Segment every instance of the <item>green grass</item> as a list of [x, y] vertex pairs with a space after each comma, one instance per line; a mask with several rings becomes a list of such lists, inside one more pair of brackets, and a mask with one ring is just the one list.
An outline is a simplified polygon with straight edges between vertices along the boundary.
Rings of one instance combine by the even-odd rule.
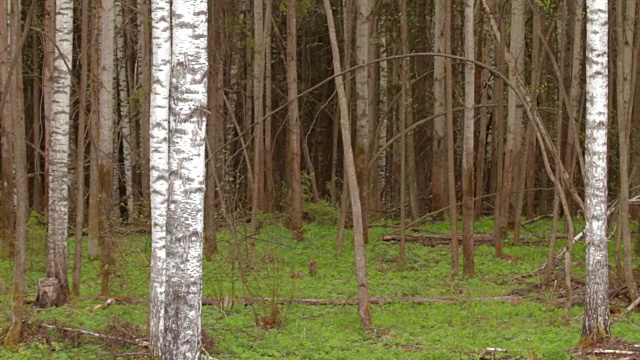
[[[396, 303], [372, 306], [375, 333], [366, 333], [361, 330], [355, 306], [282, 305], [280, 309], [285, 326], [265, 331], [256, 326], [255, 318], [271, 314], [271, 304], [238, 305], [223, 309], [213, 306], [204, 306], [202, 322], [210, 342], [212, 355], [220, 359], [478, 359], [486, 347], [509, 348], [509, 355], [532, 359], [569, 359], [568, 350], [578, 343], [583, 309], [574, 306], [569, 322], [564, 321], [563, 309], [539, 301], [553, 296], [548, 292], [516, 303], [490, 301], [486, 302], [430, 303], [424, 304]], [[204, 264], [204, 297], [247, 296], [332, 299], [354, 298], [356, 294], [352, 233], [347, 231], [342, 258], [335, 257], [337, 228], [312, 222], [304, 228], [306, 242], [298, 243], [291, 240], [288, 230], [276, 222], [264, 226], [259, 237], [255, 271], [248, 274], [247, 283], [243, 283], [231, 254], [244, 246], [235, 246], [246, 237], [247, 228], [239, 228], [235, 234], [227, 230], [218, 232], [220, 254]], [[370, 234], [371, 242], [367, 247], [370, 294], [374, 297], [444, 297], [469, 298], [504, 295], [514, 289], [529, 287], [537, 281], [536, 277], [514, 280], [514, 276], [529, 273], [544, 263], [548, 249], [545, 242], [515, 246], [507, 243], [504, 253], [518, 259], [511, 262], [495, 258], [492, 246], [476, 247], [476, 277], [451, 279], [451, 262], [449, 248], [407, 244], [407, 262], [402, 268], [397, 264], [398, 244], [377, 240], [391, 228], [373, 227]], [[125, 324], [133, 336], [144, 336], [148, 313], [147, 305], [116, 305], [100, 310], [93, 310], [100, 301], [78, 300], [64, 307], [31, 312], [31, 320], [111, 333]], [[96, 359], [115, 353], [138, 352], [143, 350], [134, 347], [106, 346], [100, 341], [83, 336], [74, 338], [45, 332], [32, 336], [31, 341], [15, 349], [0, 349], [0, 359]], [[118, 276], [113, 282], [113, 296], [148, 296], [148, 285], [150, 240], [148, 236], [133, 235], [118, 238]], [[32, 224], [28, 249], [28, 297], [35, 298], [37, 278], [44, 276], [45, 232], [36, 224]], [[10, 312], [11, 261], [0, 259], [0, 328], [6, 326]], [[640, 343], [640, 315], [633, 314], [612, 324], [613, 336]], [[81, 296], [99, 295], [98, 263], [84, 259]], [[584, 246], [578, 244], [573, 248], [577, 274], [583, 273]], [[484, 218], [476, 223], [476, 232], [492, 233], [492, 219]], [[448, 232], [449, 223], [428, 223], [419, 225], [435, 232]], [[549, 222], [529, 226], [524, 232], [548, 233]], [[310, 259], [318, 260], [318, 273], [314, 278], [306, 275]], [[71, 255], [75, 243], [70, 239], [69, 250]]]

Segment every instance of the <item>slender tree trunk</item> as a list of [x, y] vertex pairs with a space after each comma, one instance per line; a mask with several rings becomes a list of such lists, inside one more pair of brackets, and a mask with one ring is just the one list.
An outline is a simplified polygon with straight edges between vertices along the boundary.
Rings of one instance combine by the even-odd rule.
[[[355, 160], [351, 146], [351, 136], [350, 131], [348, 106], [345, 91], [344, 83], [342, 75], [337, 75], [335, 80], [340, 108], [340, 121], [345, 161], [346, 178], [352, 206], [352, 210], [356, 264], [358, 295], [358, 311], [361, 324], [365, 330], [369, 331], [372, 327], [372, 323], [369, 300], [368, 287], [368, 279], [367, 275], [364, 231], [361, 211], [359, 187], [356, 172]], [[333, 68], [336, 75], [342, 72], [334, 20], [329, 0], [324, 0], [324, 5], [330, 37], [333, 59]]]
[[91, 39], [92, 49], [90, 54], [91, 72], [91, 90], [90, 135], [91, 146], [90, 151], [90, 179], [88, 219], [88, 247], [87, 251], [89, 259], [94, 260], [98, 259], [99, 253], [99, 242], [101, 211], [100, 204], [101, 183], [98, 168], [99, 139], [100, 135], [99, 124], [99, 74], [100, 70], [99, 43], [98, 39], [100, 19], [100, 6], [97, 2], [93, 2], [91, 6], [94, 6], [92, 20], [94, 25], [91, 34]]
[[54, 82], [52, 104], [52, 118], [49, 139], [49, 192], [48, 215], [48, 251], [46, 276], [54, 281], [54, 298], [48, 298], [47, 294], [43, 293], [44, 289], [40, 288], [37, 304], [41, 307], [58, 306], [66, 303], [69, 295], [69, 288], [67, 271], [67, 236], [69, 209], [69, 138], [71, 107], [71, 81], [73, 26], [73, 0], [57, 0], [56, 5], [56, 26], [55, 41]]
[[263, 150], [264, 146], [264, 125], [263, 121], [264, 107], [264, 84], [265, 62], [264, 33], [264, 12], [263, 1], [253, 1], [253, 8], [254, 41], [252, 74], [253, 84], [253, 177], [251, 189], [251, 233], [255, 235], [251, 237], [249, 255], [249, 263], [253, 263], [256, 245], [255, 236], [258, 232], [259, 226], [258, 214], [262, 206], [262, 202], [264, 179], [264, 154]]
[[[462, 168], [463, 214], [463, 240], [464, 272], [466, 276], [474, 276], [474, 243], [473, 239], [474, 207], [474, 131], [475, 114], [474, 112], [475, 94], [475, 65], [470, 62], [465, 62], [465, 75], [464, 134]], [[466, 0], [464, 10], [464, 49], [465, 57], [469, 59], [475, 59], [474, 26], [474, 0]]]
[[164, 344], [166, 337], [165, 320], [167, 276], [166, 264], [167, 260], [167, 217], [169, 193], [169, 92], [171, 69], [171, 15], [170, 0], [151, 0], [151, 45], [153, 57], [151, 74], [152, 78], [150, 97], [150, 190], [150, 199], [152, 248], [151, 252], [149, 341], [150, 354], [152, 358], [161, 358], [166, 355], [164, 351]]
[[585, 314], [581, 341], [583, 345], [597, 344], [610, 335], [610, 322], [608, 288], [609, 277], [608, 270], [607, 226], [607, 142], [608, 104], [608, 2], [603, 0], [587, 0], [586, 5], [586, 60], [586, 111], [585, 168], [588, 174], [585, 180], [586, 206], [585, 221], [586, 219], [585, 242], [587, 247], [586, 258], [586, 285]]
[[119, 105], [118, 111], [120, 120], [120, 133], [122, 141], [122, 152], [125, 192], [125, 202], [127, 213], [127, 219], [131, 222], [136, 212], [134, 201], [133, 187], [134, 155], [133, 149], [134, 139], [132, 136], [132, 124], [130, 115], [127, 65], [126, 50], [126, 31], [125, 12], [123, 0], [116, 0], [115, 4], [116, 50], [117, 85]]
[[150, 161], [150, 152], [149, 138], [150, 130], [149, 126], [150, 116], [150, 97], [151, 75], [151, 48], [150, 44], [151, 40], [151, 13], [150, 0], [138, 0], [137, 10], [138, 36], [137, 67], [138, 71], [137, 76], [138, 81], [136, 82], [137, 88], [140, 93], [139, 108], [140, 114], [139, 135], [142, 205], [148, 210], [150, 198], [150, 171], [149, 167]]
[[98, 159], [98, 173], [101, 187], [100, 196], [100, 229], [98, 239], [101, 257], [101, 295], [108, 295], [110, 291], [110, 280], [115, 271], [115, 261], [111, 230], [113, 213], [113, 186], [113, 143], [114, 85], [113, 81], [114, 71], [115, 6], [114, 0], [102, 0], [100, 19], [101, 28], [100, 33], [101, 58], [100, 67], [100, 87], [99, 98], [100, 102], [99, 119], [99, 134], [97, 155]]
[[87, 119], [87, 87], [89, 71], [88, 66], [88, 47], [90, 15], [89, 0], [82, 0], [81, 7], [81, 27], [80, 64], [81, 68], [79, 96], [79, 115], [77, 144], [76, 165], [77, 192], [76, 203], [75, 236], [75, 246], [73, 272], [72, 289], [73, 295], [77, 297], [80, 293], [80, 282], [84, 225], [85, 211], [85, 157], [86, 141]]
[[[446, 158], [446, 117], [439, 117], [433, 120], [433, 165], [431, 181], [432, 211], [443, 209], [447, 205], [446, 178], [446, 169], [443, 162], [436, 160]], [[445, 59], [441, 57], [435, 57], [433, 79], [434, 114], [440, 114], [445, 113], [446, 109], [445, 90]], [[439, 53], [445, 53], [445, 27], [451, 26], [445, 22], [447, 7], [446, 9], [447, 0], [436, 0], [434, 18], [435, 18], [434, 39], [434, 52]]]
[[287, 0], [287, 41], [286, 54], [287, 66], [288, 112], [288, 138], [289, 158], [291, 162], [288, 167], [290, 172], [289, 176], [291, 189], [289, 215], [292, 237], [298, 241], [303, 241], [303, 236], [302, 230], [303, 224], [303, 193], [302, 195], [300, 136], [301, 131], [298, 107], [297, 70], [297, 57], [296, 53], [297, 45], [297, 30], [296, 7], [296, 0]]
[[[8, 144], [13, 148], [13, 170], [15, 178], [15, 216], [13, 280], [11, 315], [11, 322], [4, 338], [4, 346], [12, 346], [20, 343], [25, 315], [24, 303], [25, 297], [25, 275], [27, 228], [29, 205], [26, 142], [24, 110], [22, 91], [22, 45], [27, 35], [34, 6], [32, 2], [24, 28], [21, 27], [21, 18], [20, 1], [12, 0], [8, 10], [5, 6], [0, 6], [0, 19], [6, 19], [8, 24], [0, 32], [4, 37], [3, 42], [0, 42], [0, 49], [6, 50], [15, 66], [8, 68], [7, 77], [0, 80], [3, 89], [8, 88], [7, 98], [0, 99], [4, 103], [0, 108], [0, 114], [6, 114], [3, 109], [10, 108], [11, 120], [3, 119], [3, 123], [7, 122], [11, 127], [12, 144]], [[5, 81], [9, 82], [9, 86], [5, 86]], [[4, 44], [5, 39], [9, 40]]]
[[[42, 105], [41, 107], [42, 91], [41, 80], [35, 78], [33, 81], [32, 95], [33, 111], [32, 135], [33, 143], [37, 150], [33, 150], [33, 169], [34, 173], [32, 194], [32, 210], [38, 212], [42, 212], [44, 208], [43, 199], [44, 195], [42, 171], [42, 156], [40, 150], [42, 147]], [[42, 45], [39, 34], [35, 32], [31, 32], [33, 74], [40, 74], [42, 69], [41, 61], [39, 54], [39, 50]]]
[[[410, 110], [409, 89], [409, 63], [407, 58], [403, 58], [401, 66], [401, 94], [399, 108], [399, 130], [401, 135], [400, 144], [400, 234], [401, 238], [399, 250], [399, 262], [400, 266], [404, 266], [405, 258], [405, 233], [406, 211], [406, 167], [407, 153], [406, 148], [407, 146], [406, 125], [407, 114]], [[409, 42], [408, 29], [407, 0], [400, 0], [401, 34], [401, 46], [403, 54], [408, 53]]]
[[[364, 242], [368, 244], [368, 212], [369, 176], [368, 161], [371, 139], [371, 132], [369, 78], [369, 72], [367, 68], [357, 70], [355, 83], [356, 93], [356, 132], [355, 155], [355, 163], [358, 179], [360, 202], [362, 206], [362, 219], [364, 235]], [[369, 60], [369, 51], [372, 22], [373, 0], [356, 0], [356, 61], [357, 65], [365, 65]]]
[[636, 0], [619, 0], [616, 5], [617, 21], [617, 42], [616, 81], [617, 89], [616, 93], [617, 105], [616, 111], [618, 123], [620, 167], [619, 176], [620, 185], [619, 192], [619, 222], [620, 232], [624, 249], [624, 278], [632, 300], [638, 298], [638, 291], [633, 272], [631, 239], [629, 215], [629, 197], [630, 193], [629, 174], [630, 150], [630, 128], [632, 117], [634, 78], [633, 65], [636, 4]]
[[[445, 106], [446, 114], [447, 148], [447, 184], [449, 207], [449, 214], [451, 225], [451, 236], [452, 240], [451, 244], [452, 262], [452, 276], [456, 276], [459, 272], [459, 249], [457, 221], [458, 221], [457, 200], [455, 185], [455, 160], [454, 125], [453, 102], [453, 89], [454, 83], [451, 58], [445, 58]], [[452, 27], [451, 20], [452, 3], [447, 1], [447, 6], [445, 10], [444, 51], [447, 54], [452, 54], [452, 45], [451, 31]], [[469, 276], [473, 275], [473, 270], [466, 267], [474, 265], [472, 264], [465, 264], [465, 272], [468, 271]]]

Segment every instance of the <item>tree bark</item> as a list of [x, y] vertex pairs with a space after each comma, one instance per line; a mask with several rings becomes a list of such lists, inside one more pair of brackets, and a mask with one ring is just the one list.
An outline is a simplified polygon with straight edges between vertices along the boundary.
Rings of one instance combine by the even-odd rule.
[[[464, 134], [462, 168], [463, 213], [463, 240], [464, 274], [468, 276], [474, 276], [474, 243], [473, 239], [474, 207], [474, 138], [475, 134], [474, 129], [475, 115], [474, 111], [475, 95], [475, 65], [470, 62], [465, 62], [465, 87]], [[472, 60], [475, 58], [474, 27], [474, 0], [466, 0], [464, 4], [464, 49], [465, 57]]]
[[[442, 209], [447, 205], [448, 199], [446, 188], [446, 168], [443, 161], [434, 160], [431, 176], [431, 182], [432, 210], [437, 210]], [[445, 58], [439, 57], [435, 57], [433, 79], [434, 114], [441, 114], [446, 112], [445, 87]], [[447, 0], [436, 0], [434, 18], [435, 18], [434, 39], [434, 46], [433, 51], [437, 53], [445, 53], [445, 27], [451, 25], [445, 23], [445, 15], [447, 11], [446, 4]], [[444, 159], [446, 156], [446, 117], [440, 117], [433, 120], [433, 159]]]
[[635, 86], [633, 67], [636, 5], [636, 0], [619, 0], [616, 5], [617, 24], [616, 29], [617, 36], [616, 81], [617, 88], [616, 95], [617, 103], [616, 111], [618, 123], [620, 167], [619, 174], [619, 220], [620, 233], [624, 250], [624, 278], [628, 288], [631, 299], [636, 299], [638, 295], [638, 289], [634, 277], [632, 260], [633, 252], [631, 244], [629, 209], [630, 183], [629, 184], [630, 143], [633, 97], [633, 90]]
[[49, 192], [48, 215], [48, 251], [46, 276], [57, 280], [59, 288], [56, 292], [58, 297], [50, 304], [38, 303], [43, 307], [64, 305], [69, 295], [69, 288], [67, 271], [67, 236], [69, 209], [69, 133], [70, 127], [71, 105], [72, 44], [73, 38], [73, 0], [57, 0], [56, 5], [56, 12], [55, 55], [53, 76], [54, 80], [52, 104], [52, 118], [49, 139]]
[[[366, 67], [357, 71], [355, 76], [356, 104], [356, 127], [355, 160], [356, 171], [358, 178], [359, 194], [362, 207], [362, 219], [364, 235], [364, 242], [368, 244], [368, 216], [369, 172], [368, 161], [371, 142], [371, 132], [369, 78], [369, 71]], [[365, 65], [369, 60], [369, 50], [372, 25], [372, 20], [373, 0], [356, 0], [356, 65]]]
[[358, 311], [361, 324], [366, 331], [372, 330], [372, 323], [369, 299], [367, 270], [366, 265], [365, 241], [360, 200], [359, 185], [357, 179], [355, 161], [351, 145], [351, 136], [350, 131], [348, 105], [346, 100], [344, 83], [342, 75], [337, 75], [342, 72], [334, 20], [329, 0], [323, 0], [328, 26], [333, 58], [333, 68], [336, 75], [335, 81], [340, 109], [340, 121], [344, 155], [345, 159], [345, 166], [347, 182], [352, 208], [356, 265], [358, 296]]
[[111, 229], [113, 222], [113, 198], [113, 162], [114, 88], [114, 58], [115, 18], [115, 5], [114, 0], [103, 0], [100, 15], [100, 43], [101, 51], [100, 74], [100, 86], [99, 99], [100, 103], [99, 118], [99, 147], [97, 152], [98, 164], [98, 171], [100, 186], [100, 229], [98, 237], [101, 259], [101, 292], [104, 296], [110, 293], [110, 280], [115, 271], [115, 257]]
[[288, 168], [290, 173], [289, 176], [291, 193], [290, 198], [289, 219], [290, 217], [290, 228], [293, 238], [298, 241], [303, 241], [303, 201], [301, 171], [301, 151], [300, 147], [301, 137], [300, 135], [301, 131], [297, 98], [298, 94], [297, 55], [297, 35], [296, 0], [287, 0], [287, 38], [286, 51], [287, 69], [286, 76], [287, 80], [288, 110], [288, 147], [290, 163]]
[[586, 211], [585, 215], [586, 225], [585, 233], [586, 251], [586, 286], [585, 313], [581, 341], [583, 345], [597, 344], [610, 335], [610, 322], [608, 288], [607, 212], [607, 142], [608, 104], [608, 2], [604, 0], [586, 0], [586, 36], [586, 111], [585, 168], [587, 172], [585, 182]]
[[167, 239], [167, 217], [169, 189], [169, 89], [171, 78], [171, 15], [170, 0], [151, 0], [152, 27], [151, 34], [151, 45], [153, 57], [151, 74], [152, 78], [150, 97], [150, 185], [151, 235], [152, 239], [151, 252], [149, 331], [150, 353], [152, 358], [160, 358], [164, 356], [165, 329], [165, 309], [167, 305], [166, 295], [167, 269], [166, 271], [167, 253], [166, 247]]

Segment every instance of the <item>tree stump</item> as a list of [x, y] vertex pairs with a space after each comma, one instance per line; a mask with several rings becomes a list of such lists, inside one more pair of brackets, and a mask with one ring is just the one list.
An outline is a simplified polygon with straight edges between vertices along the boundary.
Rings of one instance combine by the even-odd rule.
[[36, 300], [36, 307], [44, 309], [54, 306], [60, 306], [64, 301], [64, 295], [61, 289], [59, 281], [55, 278], [49, 277], [38, 279], [38, 294]]

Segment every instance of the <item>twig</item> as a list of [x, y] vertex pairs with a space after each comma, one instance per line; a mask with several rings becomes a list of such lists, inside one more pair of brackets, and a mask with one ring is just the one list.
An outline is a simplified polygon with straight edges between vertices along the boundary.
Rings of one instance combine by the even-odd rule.
[[640, 352], [636, 351], [621, 350], [607, 349], [595, 349], [587, 353], [591, 354], [595, 354], [593, 355], [602, 354], [610, 354], [629, 355], [633, 355], [640, 354]]
[[637, 299], [628, 306], [627, 305], [626, 312], [627, 313], [628, 313], [632, 311], [639, 303], [640, 305], [640, 297], [637, 298]]

